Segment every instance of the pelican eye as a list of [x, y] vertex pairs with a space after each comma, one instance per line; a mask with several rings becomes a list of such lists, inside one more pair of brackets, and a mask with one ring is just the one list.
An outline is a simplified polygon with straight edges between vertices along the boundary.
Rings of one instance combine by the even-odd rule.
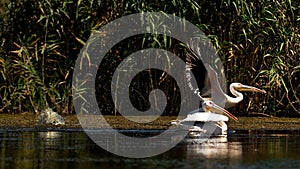
[[210, 101], [208, 102], [209, 106], [212, 106], [213, 104], [214, 103]]

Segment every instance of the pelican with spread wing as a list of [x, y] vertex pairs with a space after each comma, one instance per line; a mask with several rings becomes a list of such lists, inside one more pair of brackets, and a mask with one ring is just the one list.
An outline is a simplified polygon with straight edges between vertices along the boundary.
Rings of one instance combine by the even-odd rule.
[[[221, 105], [225, 105], [225, 108], [230, 108], [232, 107], [243, 100], [243, 94], [240, 92], [253, 92], [266, 93], [266, 91], [252, 86], [250, 86], [235, 82], [236, 83], [231, 83], [229, 89], [232, 95], [233, 95], [236, 97], [232, 97], [226, 94], [222, 89], [218, 79], [218, 76], [216, 72], [210, 65], [206, 66], [207, 72], [211, 87], [211, 96], [216, 96], [216, 98], [209, 97], [205, 96], [205, 94], [201, 97], [205, 100], [213, 100], [215, 104]], [[214, 94], [212, 93], [215, 92]]]
[[[200, 79], [198, 78], [203, 78], [203, 76], [195, 76], [197, 82], [198, 81], [204, 81], [204, 87], [208, 91], [201, 93], [201, 91], [198, 95], [204, 100], [210, 100], [214, 102], [216, 104], [223, 107], [228, 108], [232, 107], [243, 100], [243, 94], [240, 92], [253, 92], [266, 93], [266, 91], [255, 87], [250, 86], [235, 82], [230, 84], [229, 91], [230, 89], [231, 94], [235, 96], [236, 97], [232, 97], [226, 94], [223, 90], [218, 79], [218, 75], [216, 71], [209, 65], [207, 64], [203, 65], [201, 58], [201, 53], [195, 53], [200, 51], [196, 50], [192, 50], [193, 46], [189, 47], [191, 48], [186, 48], [188, 49], [186, 61], [188, 66], [186, 68], [186, 72], [190, 74], [191, 74], [192, 69], [196, 75], [196, 73], [200, 75], [202, 72], [198, 72], [198, 70], [201, 66], [205, 66], [205, 69], [207, 73], [204, 79]], [[205, 70], [201, 69], [199, 70], [203, 71]]]

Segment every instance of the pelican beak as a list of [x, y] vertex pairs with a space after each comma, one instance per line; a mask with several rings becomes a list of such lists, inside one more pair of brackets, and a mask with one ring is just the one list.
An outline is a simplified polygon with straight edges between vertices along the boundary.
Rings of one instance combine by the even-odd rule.
[[237, 90], [242, 91], [249, 91], [253, 92], [266, 93], [266, 91], [265, 90], [250, 86], [244, 85], [240, 86]]
[[215, 104], [213, 104], [209, 107], [209, 111], [220, 114], [223, 114], [232, 119], [235, 121], [238, 121], [238, 118], [223, 108]]

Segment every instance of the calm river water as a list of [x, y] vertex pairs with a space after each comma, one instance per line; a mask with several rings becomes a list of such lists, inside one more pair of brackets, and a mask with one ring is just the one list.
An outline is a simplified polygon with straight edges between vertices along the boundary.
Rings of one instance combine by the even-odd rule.
[[[95, 144], [88, 137], [83, 131], [70, 129], [71, 130], [42, 130], [30, 129], [0, 129], [0, 168], [82, 168], [89, 169], [93, 168], [122, 169], [130, 169], [134, 168], [141, 169], [155, 169], [166, 168], [173, 169], [232, 168], [247, 168], [251, 169], [258, 168], [300, 168], [300, 131], [296, 130], [288, 131], [284, 130], [274, 131], [269, 130], [239, 131], [231, 131], [227, 138], [227, 142], [222, 142], [210, 141], [204, 144], [180, 144], [168, 151], [160, 155], [148, 158], [140, 159], [134, 159], [121, 157], [112, 154], [100, 148]], [[150, 133], [153, 131], [138, 131], [140, 133]], [[137, 131], [125, 131], [128, 132], [136, 133]]]

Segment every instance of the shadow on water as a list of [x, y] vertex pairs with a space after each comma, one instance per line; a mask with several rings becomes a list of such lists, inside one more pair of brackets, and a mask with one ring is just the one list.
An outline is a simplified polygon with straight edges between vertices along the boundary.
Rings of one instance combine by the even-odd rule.
[[[52, 130], [36, 131], [36, 129], [16, 129], [10, 130], [4, 129], [0, 130], [0, 168], [108, 168], [112, 169], [123, 168], [149, 168], [147, 169], [166, 168], [179, 169], [186, 168], [300, 168], [300, 130], [255, 130], [251, 131], [245, 130], [241, 130], [233, 132], [225, 139], [209, 139], [206, 143], [196, 144], [192, 142], [179, 144], [170, 150], [162, 154], [150, 158], [138, 159], [133, 159], [116, 156], [102, 149], [95, 144], [88, 137], [82, 130]], [[133, 136], [144, 137], [162, 132], [158, 130], [125, 130], [120, 132]]]

